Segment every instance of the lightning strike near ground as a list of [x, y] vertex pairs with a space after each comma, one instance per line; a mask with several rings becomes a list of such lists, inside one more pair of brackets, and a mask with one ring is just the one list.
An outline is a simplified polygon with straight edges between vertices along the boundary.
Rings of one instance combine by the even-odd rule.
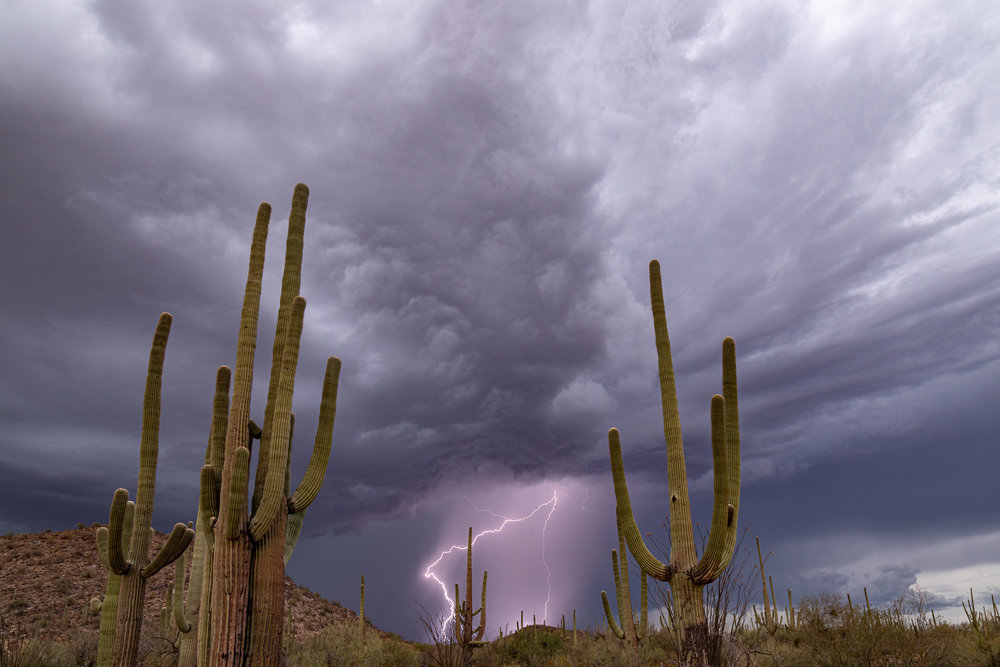
[[[513, 518], [498, 514], [489, 510], [483, 510], [476, 507], [476, 511], [487, 513], [503, 521], [500, 525], [494, 528], [484, 530], [473, 536], [472, 542], [474, 546], [478, 540], [485, 535], [500, 533], [510, 524], [526, 522], [544, 509], [549, 506], [542, 529], [542, 562], [546, 572], [547, 593], [543, 613], [543, 624], [547, 615], [548, 607], [551, 597], [551, 570], [545, 556], [545, 540], [549, 521], [558, 503], [558, 490], [553, 490], [552, 497], [545, 502], [538, 505], [530, 512], [524, 516]], [[440, 554], [425, 570], [424, 577], [435, 581], [441, 588], [445, 603], [445, 609], [451, 612], [445, 614], [439, 633], [442, 638], [446, 637], [448, 625], [454, 621], [454, 608], [455, 602], [450, 596], [446, 585], [437, 575], [434, 570], [447, 555], [455, 552], [468, 550], [468, 546], [463, 544], [455, 544], [444, 550]]]

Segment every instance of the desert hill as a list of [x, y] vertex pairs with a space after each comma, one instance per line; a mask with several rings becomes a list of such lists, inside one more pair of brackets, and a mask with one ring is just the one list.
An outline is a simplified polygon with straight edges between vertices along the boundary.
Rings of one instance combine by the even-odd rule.
[[[89, 608], [91, 598], [103, 598], [108, 572], [101, 563], [96, 551], [96, 525], [67, 531], [32, 534], [8, 534], [0, 537], [0, 624], [5, 633], [17, 632], [24, 636], [37, 637], [66, 645], [78, 646], [81, 652], [91, 646], [96, 648], [99, 620], [98, 613]], [[329, 601], [286, 578], [286, 631], [299, 638], [308, 637], [331, 625], [356, 624], [359, 619], [354, 611]], [[168, 583], [172, 581], [174, 569], [171, 564], [148, 581], [143, 632], [148, 635], [151, 651], [156, 648], [161, 608], [165, 605]], [[166, 539], [165, 533], [155, 533], [150, 553], [155, 552]]]

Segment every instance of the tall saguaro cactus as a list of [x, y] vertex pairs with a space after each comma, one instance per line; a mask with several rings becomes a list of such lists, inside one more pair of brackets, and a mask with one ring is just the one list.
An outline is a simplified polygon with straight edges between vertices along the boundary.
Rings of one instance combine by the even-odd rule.
[[[460, 594], [459, 585], [455, 583], [455, 625], [454, 629], [456, 640], [461, 647], [468, 647], [475, 642], [482, 641], [486, 627], [486, 607], [487, 571], [484, 570], [481, 603], [479, 610], [473, 610], [472, 593], [472, 528], [470, 527], [468, 536], [466, 582], [466, 592], [465, 601], [460, 603]], [[474, 625], [474, 618], [476, 614], [480, 616], [478, 627]]]
[[[322, 394], [319, 421], [314, 447], [304, 478], [294, 493], [290, 493], [289, 466], [293, 419], [291, 410], [305, 302], [298, 294], [301, 281], [302, 244], [309, 188], [299, 183], [293, 195], [267, 402], [262, 426], [258, 430], [249, 418], [265, 247], [271, 207], [265, 203], [259, 209], [253, 237], [237, 347], [237, 359], [233, 377], [233, 390], [223, 450], [216, 521], [213, 527], [208, 665], [278, 665], [280, 656], [284, 595], [284, 566], [297, 538], [304, 512], [316, 496], [325, 476], [332, 440], [340, 359], [328, 358]], [[255, 436], [261, 440], [252, 502], [248, 502], [250, 447]]]
[[[121, 577], [116, 625], [112, 655], [112, 664], [119, 666], [135, 665], [138, 659], [139, 637], [143, 616], [146, 580], [180, 556], [192, 540], [195, 532], [182, 523], [176, 524], [167, 541], [153, 559], [149, 559], [149, 552], [158, 451], [161, 385], [165, 351], [172, 318], [169, 313], [163, 313], [159, 318], [150, 353], [143, 404], [142, 432], [140, 446], [140, 466], [133, 521], [127, 525], [128, 503], [128, 490], [117, 489], [111, 507], [107, 540], [107, 558], [109, 569], [112, 573]], [[124, 548], [126, 531], [131, 531], [126, 552]]]
[[735, 550], [740, 492], [740, 449], [734, 340], [726, 337], [722, 345], [723, 393], [711, 398], [711, 436], [714, 471], [714, 500], [711, 526], [708, 541], [700, 560], [696, 556], [676, 390], [660, 273], [659, 263], [654, 259], [649, 266], [650, 288], [659, 373], [664, 431], [667, 452], [670, 535], [671, 547], [669, 564], [659, 561], [646, 547], [633, 515], [623, 466], [619, 432], [613, 428], [609, 431], [609, 449], [617, 506], [617, 515], [629, 547], [641, 569], [656, 579], [670, 583], [675, 607], [674, 619], [686, 650], [705, 650], [708, 631], [702, 594], [704, 586], [716, 579], [728, 565]]
[[601, 592], [602, 601], [608, 624], [612, 632], [618, 639], [622, 639], [632, 646], [638, 646], [639, 641], [645, 637], [648, 623], [648, 586], [646, 573], [641, 570], [640, 617], [639, 623], [635, 624], [629, 583], [628, 566], [628, 557], [623, 530], [620, 521], [616, 521], [618, 529], [618, 550], [612, 550], [612, 565], [615, 584], [617, 605], [621, 619], [621, 626], [616, 622], [609, 603], [606, 591]]

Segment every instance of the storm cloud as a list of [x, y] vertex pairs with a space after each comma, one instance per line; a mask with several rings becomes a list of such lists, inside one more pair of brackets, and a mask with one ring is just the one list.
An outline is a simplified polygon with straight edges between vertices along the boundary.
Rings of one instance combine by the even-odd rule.
[[[906, 545], [992, 540], [996, 418], [1000, 369], [1000, 63], [995, 46], [1000, 12], [987, 2], [803, 5], [782, 2], [392, 3], [163, 3], [113, 1], [92, 3], [14, 2], [0, 24], [0, 193], [4, 204], [0, 267], [0, 496], [5, 530], [33, 530], [103, 520], [114, 488], [133, 485], [146, 357], [158, 313], [175, 315], [167, 352], [155, 521], [160, 529], [193, 516], [216, 366], [232, 365], [252, 223], [261, 200], [274, 206], [260, 333], [258, 383], [265, 382], [288, 205], [296, 181], [310, 185], [302, 293], [308, 300], [296, 395], [295, 473], [300, 475], [309, 454], [326, 356], [344, 359], [333, 455], [324, 488], [310, 512], [291, 574], [350, 605], [361, 568], [386, 574], [368, 577], [373, 620], [387, 629], [418, 635], [410, 601], [438, 604], [420, 576], [437, 551], [496, 518], [523, 512], [561, 490], [566, 500], [552, 516], [544, 556], [554, 572], [560, 613], [575, 607], [596, 621], [615, 535], [605, 433], [621, 428], [627, 470], [645, 530], [656, 530], [665, 509], [665, 465], [647, 277], [649, 259], [660, 259], [696, 515], [705, 524], [711, 508], [708, 401], [721, 385], [721, 339], [737, 339], [744, 478], [741, 516], [801, 591], [864, 585], [886, 601], [929, 573], [999, 563], [977, 553], [908, 549]], [[480, 550], [485, 560], [540, 547], [541, 526]]]

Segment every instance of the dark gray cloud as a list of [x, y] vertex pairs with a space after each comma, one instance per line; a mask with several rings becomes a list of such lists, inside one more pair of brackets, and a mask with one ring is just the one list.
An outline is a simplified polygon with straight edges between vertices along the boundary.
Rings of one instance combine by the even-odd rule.
[[[726, 334], [738, 339], [745, 504], [740, 517], [761, 537], [790, 581], [892, 592], [927, 573], [989, 564], [987, 557], [905, 548], [914, 541], [993, 542], [986, 476], [999, 463], [993, 450], [1000, 308], [1000, 180], [995, 9], [978, 2], [810, 10], [778, 3], [468, 5], [441, 3], [299, 5], [278, 11], [265, 2], [203, 7], [194, 3], [107, 2], [79, 8], [19, 4], [0, 28], [0, 191], [4, 205], [4, 243], [0, 244], [0, 488], [10, 530], [55, 528], [103, 519], [112, 490], [135, 479], [143, 372], [156, 317], [164, 310], [176, 316], [167, 353], [156, 521], [161, 529], [192, 514], [216, 366], [232, 363], [250, 231], [259, 201], [274, 204], [260, 337], [256, 410], [261, 412], [288, 203], [294, 182], [311, 185], [302, 294], [309, 300], [297, 389], [295, 474], [303, 470], [316, 418], [324, 359], [334, 353], [344, 360], [334, 454], [324, 489], [310, 515], [296, 576], [351, 603], [354, 579], [322, 572], [322, 550], [342, 549], [352, 564], [383, 563], [412, 598], [422, 596], [416, 564], [475, 519], [456, 510], [469, 500], [508, 513], [503, 493], [542, 503], [557, 484], [583, 493], [608, 514], [606, 429], [619, 426], [642, 521], [656, 527], [667, 491], [645, 264], [661, 259], [696, 518], [709, 517], [708, 399], [719, 389], [719, 343]], [[575, 549], [588, 554], [573, 572], [594, 584], [555, 595], [597, 618], [612, 527]], [[398, 614], [382, 622], [416, 631]]]

